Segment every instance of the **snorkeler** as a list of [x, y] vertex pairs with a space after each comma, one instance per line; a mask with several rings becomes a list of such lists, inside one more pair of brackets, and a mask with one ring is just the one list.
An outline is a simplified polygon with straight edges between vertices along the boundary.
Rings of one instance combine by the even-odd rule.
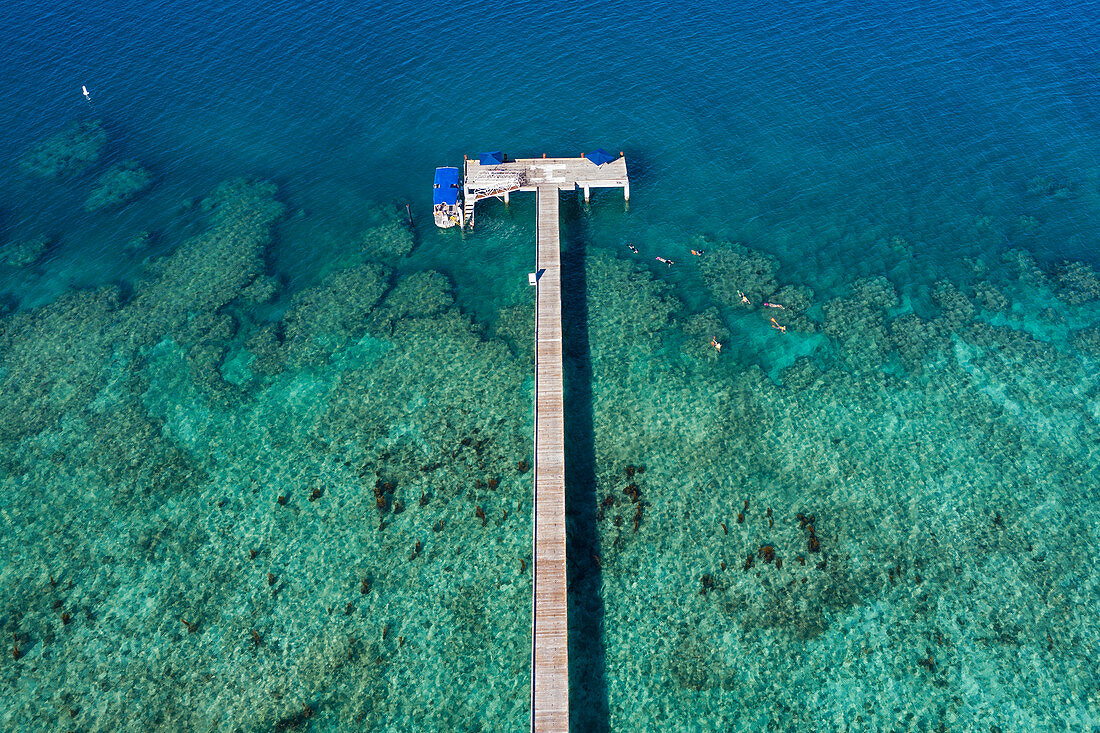
[[670, 267], [675, 263], [671, 260], [658, 256], [654, 258]]
[[785, 306], [780, 304], [776, 304], [765, 301], [762, 305], [765, 307], [779, 309], [785, 309]]
[[639, 251], [636, 246], [635, 247], [632, 243], [628, 243], [627, 246], [630, 251], [635, 254], [639, 253]]
[[699, 250], [691, 249], [691, 254], [695, 256], [701, 256], [705, 254], [705, 250]]
[[775, 318], [771, 318], [770, 320], [773, 328], [781, 332], [785, 333], [788, 327], [780, 325]]
[[721, 352], [722, 347], [721, 343], [716, 341], [716, 339], [712, 337], [711, 345], [719, 352]]
[[747, 297], [742, 291], [738, 290], [737, 293], [742, 304], [751, 305], [751, 301]]

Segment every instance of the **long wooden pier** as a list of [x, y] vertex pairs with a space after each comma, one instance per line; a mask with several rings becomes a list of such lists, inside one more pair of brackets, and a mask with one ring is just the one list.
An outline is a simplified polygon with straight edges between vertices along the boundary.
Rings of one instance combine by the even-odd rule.
[[559, 191], [556, 185], [543, 185], [537, 189], [535, 421], [534, 450], [534, 505], [532, 703], [532, 729], [535, 733], [568, 732], [569, 708], [565, 503], [564, 417], [559, 219]]
[[487, 164], [467, 159], [464, 168], [464, 224], [473, 226], [475, 202], [494, 196], [508, 202], [511, 191], [535, 191], [537, 195], [536, 295], [535, 417], [534, 422], [533, 595], [531, 676], [531, 730], [535, 733], [569, 733], [568, 612], [566, 550], [562, 297], [561, 290], [559, 192], [580, 189], [588, 202], [591, 188], [620, 187], [629, 201], [629, 183], [625, 158], [603, 155], [599, 164], [590, 158], [535, 158]]

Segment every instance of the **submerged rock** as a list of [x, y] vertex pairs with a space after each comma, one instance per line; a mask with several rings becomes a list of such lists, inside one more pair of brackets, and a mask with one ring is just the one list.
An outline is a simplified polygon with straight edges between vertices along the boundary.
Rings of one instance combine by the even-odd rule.
[[409, 225], [404, 211], [398, 212], [394, 210], [378, 217], [382, 220], [363, 234], [359, 242], [359, 249], [366, 258], [390, 264], [394, 263], [410, 254], [414, 245], [414, 234]]
[[134, 199], [152, 185], [152, 174], [136, 161], [125, 161], [110, 168], [98, 178], [84, 204], [85, 211], [92, 212], [118, 206]]
[[20, 166], [23, 171], [31, 175], [47, 178], [59, 178], [81, 172], [97, 161], [101, 156], [107, 141], [107, 134], [98, 120], [92, 122], [72, 123], [60, 131], [37, 143], [20, 161]]
[[27, 240], [9, 242], [0, 247], [0, 265], [15, 268], [27, 267], [35, 264], [41, 259], [48, 249], [51, 243], [50, 238], [44, 235], [40, 235]]

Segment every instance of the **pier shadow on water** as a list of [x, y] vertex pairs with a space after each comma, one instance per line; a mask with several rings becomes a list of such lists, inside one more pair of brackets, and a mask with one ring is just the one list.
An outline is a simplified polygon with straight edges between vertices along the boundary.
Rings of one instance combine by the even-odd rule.
[[576, 201], [564, 195], [561, 203], [562, 225], [562, 252], [561, 257], [565, 423], [565, 461], [569, 611], [570, 728], [578, 733], [605, 733], [610, 729], [603, 635], [604, 606], [601, 594], [602, 578], [597, 559], [600, 551], [597, 523], [596, 473], [593, 416], [592, 367], [588, 328], [587, 287], [585, 267], [589, 235], [586, 215]]

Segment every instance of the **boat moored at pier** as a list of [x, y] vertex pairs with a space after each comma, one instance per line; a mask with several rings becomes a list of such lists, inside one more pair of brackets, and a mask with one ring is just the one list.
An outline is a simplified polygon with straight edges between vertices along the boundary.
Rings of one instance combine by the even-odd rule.
[[459, 180], [459, 169], [455, 167], [440, 167], [436, 169], [433, 190], [433, 210], [435, 222], [438, 227], [447, 228], [463, 224], [463, 217], [462, 202], [459, 196], [460, 187]]

